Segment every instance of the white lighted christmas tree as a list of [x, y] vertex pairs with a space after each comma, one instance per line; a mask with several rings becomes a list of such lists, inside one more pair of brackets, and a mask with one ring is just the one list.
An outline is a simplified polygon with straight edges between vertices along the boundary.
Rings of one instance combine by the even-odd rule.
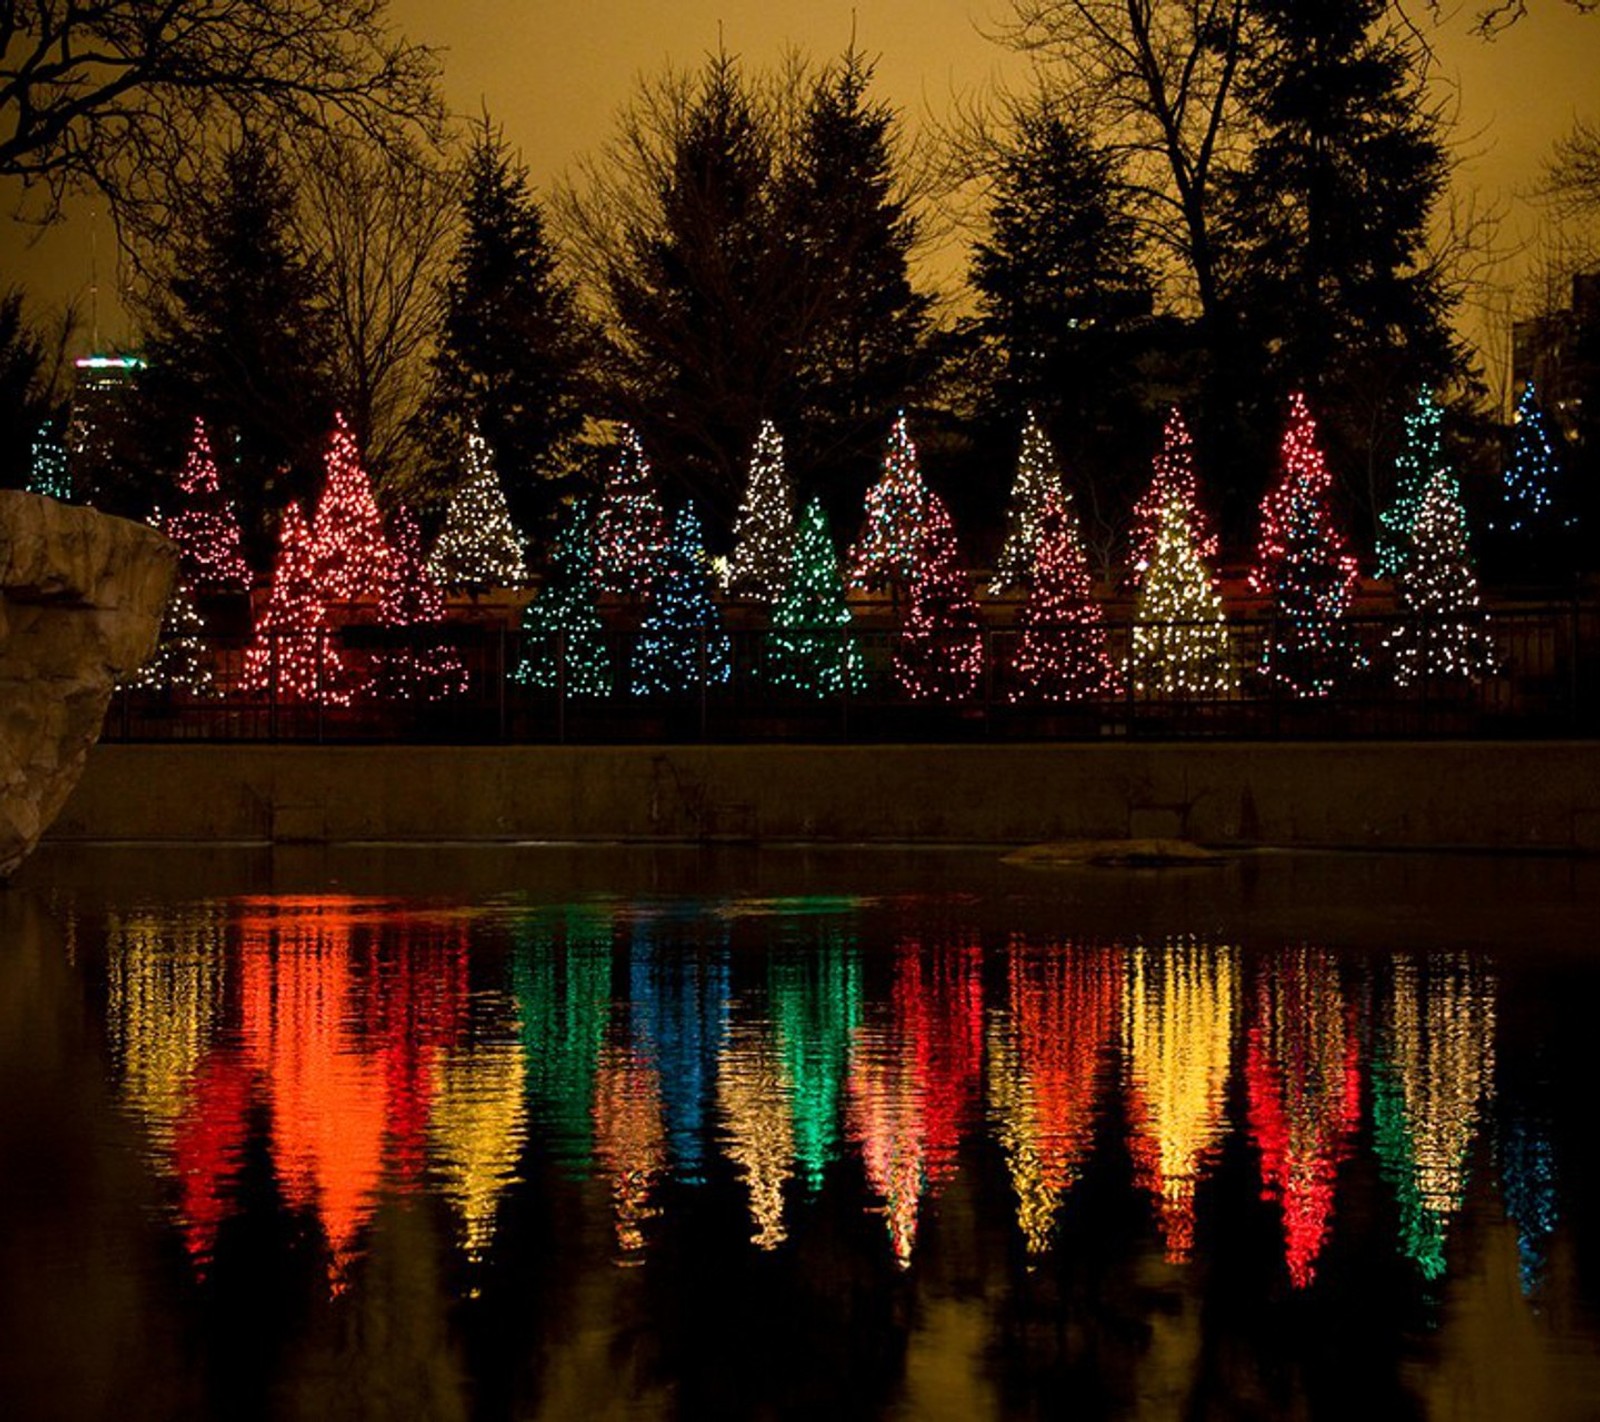
[[173, 691], [196, 697], [210, 697], [219, 694], [206, 650], [204, 624], [189, 588], [180, 580], [175, 586], [164, 615], [153, 656], [125, 681], [124, 686], [144, 691], [159, 692]]
[[1041, 520], [1052, 499], [1060, 502], [1066, 497], [1061, 474], [1047, 435], [1030, 409], [1025, 422], [1017, 468], [1008, 505], [1006, 535], [987, 590], [997, 596], [1015, 587], [1026, 586], [1033, 570]]
[[[391, 520], [389, 574], [378, 608], [379, 625], [395, 629], [423, 629], [440, 625], [445, 619], [444, 595], [422, 559], [420, 530], [408, 507], [400, 505]], [[466, 669], [454, 646], [420, 639], [416, 645], [396, 646], [384, 652], [379, 670], [377, 689], [380, 695], [393, 699], [434, 701], [466, 691], [468, 680]]]
[[388, 581], [391, 552], [356, 441], [343, 416], [338, 415], [326, 456], [326, 479], [313, 522], [311, 560], [320, 595], [327, 602], [378, 601]]
[[252, 575], [243, 555], [240, 528], [233, 508], [221, 492], [219, 476], [203, 422], [197, 418], [185, 463], [176, 480], [183, 503], [177, 512], [158, 518], [158, 525], [179, 548], [181, 576], [195, 592], [206, 593], [248, 591]]
[[641, 593], [647, 588], [667, 548], [667, 526], [650, 464], [636, 431], [625, 425], [620, 432], [620, 445], [605, 480], [595, 522], [595, 576], [601, 592], [624, 595]]
[[630, 667], [633, 694], [642, 696], [688, 692], [705, 685], [725, 685], [731, 678], [731, 645], [712, 595], [712, 579], [698, 520], [691, 504], [685, 504], [675, 520], [672, 537], [658, 572], [651, 580]]
[[1397, 682], [1403, 686], [1434, 678], [1476, 681], [1495, 671], [1496, 662], [1487, 613], [1482, 605], [1470, 554], [1466, 519], [1457, 482], [1447, 470], [1437, 471], [1424, 494], [1412, 532], [1412, 551], [1398, 582], [1401, 619], [1385, 644], [1393, 657]]
[[1197, 557], [1207, 562], [1216, 558], [1219, 546], [1218, 537], [1202, 504], [1195, 467], [1192, 440], [1178, 407], [1174, 406], [1169, 412], [1163, 431], [1162, 446], [1153, 459], [1151, 484], [1135, 505], [1129, 555], [1132, 580], [1136, 586], [1154, 559], [1160, 531], [1169, 504], [1176, 501], [1188, 525]]
[[771, 606], [788, 585], [795, 540], [793, 493], [785, 470], [783, 442], [774, 425], [769, 421], [762, 424], [751, 458], [746, 488], [733, 528], [733, 549], [728, 559], [725, 586], [729, 596], [755, 600]]
[[1412, 412], [1404, 420], [1404, 443], [1395, 463], [1395, 501], [1380, 513], [1377, 564], [1379, 577], [1396, 577], [1407, 564], [1412, 548], [1413, 530], [1425, 493], [1436, 474], [1449, 469], [1443, 442], [1443, 410], [1428, 391], [1422, 391]]
[[854, 634], [850, 630], [852, 619], [822, 501], [813, 498], [802, 515], [788, 584], [772, 609], [772, 629], [767, 636], [767, 675], [774, 685], [824, 697], [863, 690], [864, 668]]
[[466, 481], [453, 497], [428, 562], [429, 574], [446, 590], [515, 587], [527, 581], [523, 542], [512, 520], [490, 450], [476, 430], [467, 436]]
[[332, 630], [317, 573], [310, 528], [298, 504], [291, 504], [285, 512], [280, 533], [280, 545], [267, 602], [257, 621], [254, 638], [246, 654], [240, 690], [251, 693], [270, 693], [286, 701], [315, 699], [334, 704], [345, 704], [351, 699], [350, 676], [332, 640]]
[[920, 472], [916, 448], [910, 437], [904, 412], [895, 420], [885, 452], [882, 473], [877, 483], [867, 493], [863, 528], [849, 555], [847, 580], [850, 587], [869, 591], [893, 583], [908, 583], [918, 571], [920, 547], [925, 529], [930, 494]]
[[1134, 613], [1127, 676], [1137, 694], [1178, 699], [1209, 699], [1227, 695], [1237, 689], [1238, 681], [1220, 594], [1203, 557], [1180, 497], [1169, 498], [1158, 525], [1152, 556], [1140, 579]]

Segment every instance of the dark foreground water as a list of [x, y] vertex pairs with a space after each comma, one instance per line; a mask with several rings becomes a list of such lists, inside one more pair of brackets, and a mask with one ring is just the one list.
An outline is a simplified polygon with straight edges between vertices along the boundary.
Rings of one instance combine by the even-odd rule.
[[1596, 1418], [1600, 1413], [1600, 1162], [1596, 1148], [1600, 869], [1551, 861], [1267, 857], [1182, 873], [1012, 870], [986, 855], [554, 851], [44, 855], [0, 899], [0, 1417], [36, 1418], [649, 1417]]

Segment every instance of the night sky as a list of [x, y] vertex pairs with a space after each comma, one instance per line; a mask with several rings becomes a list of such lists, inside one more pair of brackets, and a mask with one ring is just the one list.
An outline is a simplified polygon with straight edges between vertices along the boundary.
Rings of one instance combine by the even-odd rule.
[[[854, 23], [860, 49], [878, 57], [878, 92], [902, 109], [913, 128], [945, 118], [954, 103], [996, 83], [1027, 84], [1027, 62], [986, 38], [1010, 13], [1003, 0], [818, 0], [803, 7], [774, 5], [768, 0], [458, 0], [444, 7], [431, 0], [394, 0], [391, 13], [408, 35], [444, 49], [444, 87], [452, 107], [473, 115], [485, 104], [521, 153], [542, 192], [604, 141], [639, 75], [658, 73], [667, 63], [692, 67], [717, 46], [719, 21], [725, 47], [753, 69], [772, 65], [791, 46], [820, 60], [844, 49]], [[1477, 193], [1480, 206], [1505, 205], [1511, 218], [1501, 240], [1509, 252], [1538, 236], [1537, 213], [1519, 196], [1533, 184], [1551, 143], [1579, 115], [1600, 118], [1600, 16], [1582, 17], [1557, 0], [1530, 0], [1530, 14], [1490, 44], [1470, 34], [1477, 0], [1471, 0], [1431, 34], [1441, 76], [1459, 98], [1457, 141], [1465, 159], [1457, 187]], [[54, 301], [86, 290], [89, 272], [89, 225], [79, 204], [68, 221], [27, 248], [28, 231], [8, 222], [0, 249], [0, 271]], [[929, 275], [947, 279], [963, 265], [959, 246], [927, 254]], [[1504, 342], [1503, 325], [1466, 312], [1462, 322], [1477, 341]], [[1505, 283], [1515, 282], [1529, 261], [1525, 252], [1512, 252], [1499, 272]], [[120, 316], [102, 301], [103, 337], [125, 336]], [[112, 287], [108, 234], [102, 225], [102, 291]], [[1507, 296], [1490, 301], [1505, 310]]]

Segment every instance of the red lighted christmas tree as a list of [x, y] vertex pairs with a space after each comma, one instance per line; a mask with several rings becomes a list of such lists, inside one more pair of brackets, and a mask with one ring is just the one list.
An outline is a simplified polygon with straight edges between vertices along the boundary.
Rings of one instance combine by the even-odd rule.
[[337, 705], [349, 702], [348, 674], [332, 642], [331, 628], [315, 575], [309, 529], [299, 504], [291, 504], [285, 513], [269, 599], [258, 620], [253, 641], [246, 655], [240, 690], [253, 693], [273, 692], [280, 700], [319, 700]]
[[1092, 582], [1077, 523], [1069, 501], [1052, 492], [1045, 496], [1036, 531], [1029, 594], [1019, 618], [1023, 632], [1013, 663], [1015, 681], [1010, 700], [1076, 701], [1116, 695], [1121, 684], [1109, 657], [1102, 613], [1092, 594]]
[[927, 491], [925, 525], [915, 565], [907, 611], [897, 638], [894, 662], [896, 676], [908, 696], [915, 700], [957, 701], [970, 698], [977, 689], [983, 666], [981, 620], [966, 571], [960, 564], [953, 528], [942, 500]]
[[233, 510], [221, 492], [219, 478], [203, 422], [197, 419], [187, 461], [175, 480], [186, 501], [183, 510], [156, 520], [164, 533], [177, 545], [180, 556], [180, 580], [198, 594], [248, 590], [252, 573], [243, 557], [239, 524]]
[[[391, 557], [378, 611], [380, 625], [392, 628], [419, 628], [440, 624], [446, 615], [443, 593], [429, 571], [422, 556], [420, 530], [408, 507], [399, 506], [392, 522]], [[446, 643], [392, 648], [384, 655], [379, 680], [380, 693], [393, 698], [435, 700], [465, 691], [468, 675], [455, 649]]]
[[1152, 483], [1135, 505], [1133, 528], [1130, 537], [1130, 564], [1133, 584], [1141, 583], [1145, 569], [1153, 562], [1164, 510], [1175, 498], [1182, 509], [1192, 535], [1195, 551], [1201, 559], [1212, 563], [1218, 552], [1218, 538], [1200, 504], [1198, 482], [1194, 467], [1192, 441], [1180, 411], [1175, 405], [1170, 411], [1164, 429], [1162, 447], [1154, 457]]
[[608, 472], [595, 520], [595, 577], [602, 592], [618, 594], [642, 593], [657, 571], [668, 546], [668, 530], [650, 466], [636, 431], [624, 426], [620, 449]]
[[865, 518], [861, 534], [849, 553], [847, 583], [853, 589], [868, 590], [912, 579], [918, 573], [920, 545], [930, 519], [929, 504], [935, 500], [921, 477], [916, 451], [902, 411], [895, 422], [884, 457], [882, 477], [867, 493]]
[[388, 580], [388, 568], [392, 556], [353, 433], [340, 414], [332, 434], [326, 458], [326, 481], [313, 523], [312, 562], [322, 597], [330, 601], [379, 600]]

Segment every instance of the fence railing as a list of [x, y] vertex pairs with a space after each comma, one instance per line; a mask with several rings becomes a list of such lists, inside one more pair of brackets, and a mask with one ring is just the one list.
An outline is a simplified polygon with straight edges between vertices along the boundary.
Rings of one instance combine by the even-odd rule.
[[[1403, 646], [1439, 648], [1456, 636], [1454, 624], [1431, 627], [1394, 615], [1346, 619], [1344, 645], [1324, 653], [1281, 654], [1283, 629], [1269, 617], [1228, 622], [1225, 670], [1195, 689], [1164, 686], [1148, 669], [1195, 629], [1180, 623], [1143, 625], [1138, 663], [1134, 663], [1134, 623], [1110, 623], [1105, 631], [1112, 684], [1085, 698], [1055, 699], [1029, 682], [1017, 663], [1025, 635], [1037, 653], [1072, 634], [984, 628], [966, 675], [940, 676], [939, 696], [919, 700], [906, 685], [907, 646], [895, 631], [805, 632], [804, 665], [797, 668], [795, 650], [762, 629], [695, 635], [665, 650], [636, 631], [607, 630], [596, 654], [577, 661], [561, 638], [531, 639], [514, 630], [452, 625], [401, 630], [357, 627], [274, 646], [248, 670], [245, 641], [208, 643], [199, 656], [209, 689], [121, 687], [114, 698], [104, 736], [113, 740], [548, 742], [1178, 738], [1546, 737], [1600, 735], [1600, 606], [1575, 603], [1497, 610], [1482, 622], [1489, 641], [1488, 670], [1472, 677], [1428, 669], [1430, 657], [1402, 654]], [[935, 662], [958, 663], [972, 648], [966, 641], [921, 650]], [[648, 669], [668, 666], [671, 690], [650, 691]]]

